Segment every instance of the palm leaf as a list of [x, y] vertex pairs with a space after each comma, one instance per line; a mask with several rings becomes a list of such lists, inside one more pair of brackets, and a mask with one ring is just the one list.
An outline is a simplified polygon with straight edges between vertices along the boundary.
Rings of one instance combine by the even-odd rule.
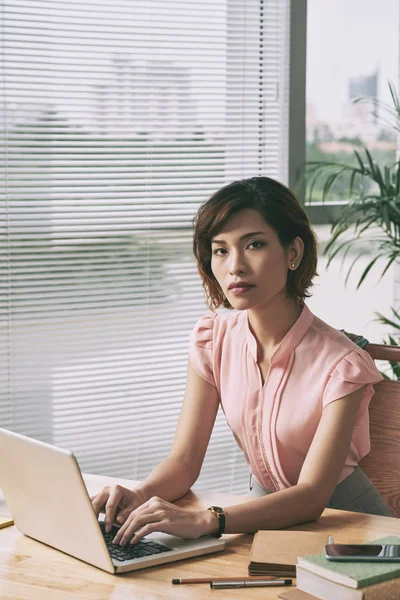
[[[346, 240], [341, 243], [331, 252], [328, 255], [327, 267], [329, 267], [331, 263], [338, 254], [347, 246], [347, 247], [345, 251], [346, 255], [347, 253], [351, 247], [357, 240], [356, 239], [352, 239], [350, 240]], [[325, 254], [326, 252], [326, 248], [324, 253]]]
[[389, 361], [389, 363], [392, 369], [392, 371], [395, 376], [397, 380], [400, 380], [400, 364], [397, 362]]
[[360, 166], [361, 172], [364, 173], [366, 169], [366, 168], [362, 160], [360, 155], [357, 150], [354, 150], [354, 154]]
[[346, 287], [351, 273], [355, 265], [361, 257], [361, 255], [357, 255], [352, 262], [350, 266], [347, 274], [345, 280], [345, 285]]
[[[390, 318], [386, 317], [380, 313], [375, 313], [377, 317], [376, 321], [377, 321], [383, 324], [394, 328], [400, 331], [400, 315], [399, 317], [397, 313], [396, 314], [398, 318], [398, 322], [394, 321]], [[396, 345], [395, 342], [392, 344], [392, 341], [391, 344]], [[392, 307], [392, 311], [395, 312], [393, 308]]]
[[[372, 260], [370, 262], [364, 270], [360, 278], [356, 289], [358, 290], [361, 285], [369, 272], [379, 258], [381, 258], [381, 255], [378, 255]], [[359, 256], [356, 258], [360, 258], [360, 254]]]
[[353, 170], [350, 177], [349, 192], [349, 197], [351, 197], [353, 196], [354, 188], [354, 184], [356, 176], [358, 175], [357, 171]]
[[389, 89], [392, 100], [395, 107], [396, 113], [397, 111], [398, 116], [400, 116], [400, 102], [394, 87], [392, 83], [390, 82], [387, 84], [389, 85]]
[[398, 257], [395, 253], [389, 260], [381, 274], [380, 279], [381, 280], [384, 276], [390, 267], [393, 263]]
[[341, 248], [348, 244], [350, 244], [354, 243], [355, 239], [353, 238], [349, 240], [345, 240], [340, 243], [338, 247], [331, 251], [331, 248], [335, 245], [336, 241], [342, 233], [342, 231], [338, 230], [329, 241], [327, 245], [324, 250], [324, 254], [328, 255], [331, 261], [332, 256], [331, 256], [333, 252], [335, 257], [338, 252], [340, 252]]

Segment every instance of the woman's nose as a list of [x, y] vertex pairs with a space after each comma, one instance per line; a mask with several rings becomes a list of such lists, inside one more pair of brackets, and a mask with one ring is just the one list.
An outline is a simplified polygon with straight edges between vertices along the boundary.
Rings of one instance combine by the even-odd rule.
[[229, 271], [231, 275], [237, 275], [238, 273], [242, 273], [245, 271], [245, 267], [243, 257], [238, 253], [232, 252], [230, 256], [229, 265]]

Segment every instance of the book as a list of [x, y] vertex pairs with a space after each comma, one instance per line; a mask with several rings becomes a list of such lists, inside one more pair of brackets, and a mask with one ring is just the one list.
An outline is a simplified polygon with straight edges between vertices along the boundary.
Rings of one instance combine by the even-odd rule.
[[321, 552], [324, 546], [327, 542], [327, 534], [319, 532], [284, 530], [261, 530], [256, 533], [253, 541], [248, 569], [248, 573], [252, 576], [263, 575], [272, 575], [278, 577], [291, 578], [296, 576], [296, 569], [297, 557], [304, 554]]
[[359, 588], [348, 587], [330, 580], [298, 566], [297, 569], [297, 588], [307, 594], [305, 598], [325, 600], [399, 600], [400, 596], [400, 578], [393, 579], [366, 586]]
[[278, 598], [282, 600], [320, 600], [320, 599], [301, 590], [297, 589], [293, 589], [289, 591], [281, 592], [278, 596]]
[[[398, 577], [400, 577], [400, 562], [395, 563], [385, 562], [380, 563], [376, 562], [336, 562], [327, 560], [322, 553], [303, 556], [299, 556], [297, 563], [299, 567], [323, 578], [351, 588], [360, 588]], [[395, 536], [389, 536], [369, 543], [376, 544], [400, 544], [400, 538]]]

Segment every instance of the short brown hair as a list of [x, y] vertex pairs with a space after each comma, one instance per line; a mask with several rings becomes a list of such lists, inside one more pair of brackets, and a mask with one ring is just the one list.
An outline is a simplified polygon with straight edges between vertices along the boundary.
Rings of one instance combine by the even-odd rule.
[[298, 236], [304, 241], [304, 252], [302, 260], [296, 271], [288, 271], [287, 287], [288, 295], [300, 302], [311, 295], [308, 291], [317, 272], [317, 248], [316, 237], [310, 226], [307, 215], [294, 194], [284, 185], [268, 177], [255, 177], [233, 182], [220, 189], [200, 207], [193, 221], [194, 231], [193, 250], [206, 295], [211, 309], [215, 309], [221, 306], [228, 308], [233, 308], [224, 295], [212, 272], [211, 265], [211, 240], [224, 226], [233, 215], [242, 210], [250, 208], [259, 211], [265, 220], [276, 232], [281, 245], [285, 248]]

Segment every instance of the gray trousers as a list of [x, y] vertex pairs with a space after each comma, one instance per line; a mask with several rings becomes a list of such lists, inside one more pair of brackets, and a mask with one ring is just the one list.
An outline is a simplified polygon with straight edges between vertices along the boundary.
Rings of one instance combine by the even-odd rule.
[[[331, 508], [384, 516], [394, 516], [370, 480], [360, 467], [356, 467], [350, 475], [336, 486], [332, 496], [327, 505], [327, 508]], [[249, 495], [256, 498], [273, 493], [265, 489], [250, 474]]]

